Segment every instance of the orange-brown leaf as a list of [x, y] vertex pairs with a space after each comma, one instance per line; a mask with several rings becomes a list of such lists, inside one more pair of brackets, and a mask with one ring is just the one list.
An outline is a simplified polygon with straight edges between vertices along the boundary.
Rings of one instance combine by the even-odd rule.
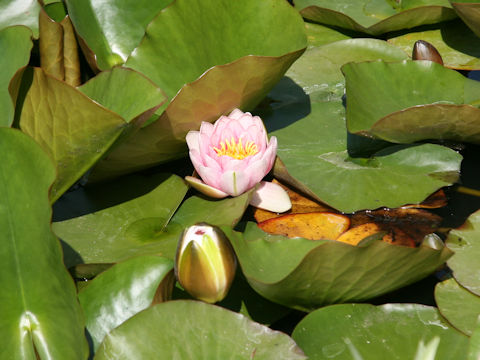
[[326, 212], [315, 212], [317, 213], [294, 214], [289, 214], [267, 220], [259, 223], [258, 226], [264, 231], [271, 234], [282, 235], [290, 237], [301, 237], [312, 240], [329, 239], [334, 240], [338, 238], [341, 234], [347, 230], [350, 224], [350, 219], [346, 216], [338, 214]]
[[359, 225], [350, 229], [342, 234], [342, 235], [335, 240], [343, 242], [353, 245], [358, 245], [360, 242], [368, 237], [383, 231], [382, 230], [381, 227], [374, 223], [366, 223]]

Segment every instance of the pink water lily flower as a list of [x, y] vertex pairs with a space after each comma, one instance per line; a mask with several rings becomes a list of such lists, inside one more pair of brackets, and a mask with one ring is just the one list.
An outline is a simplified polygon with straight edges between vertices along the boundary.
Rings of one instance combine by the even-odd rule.
[[196, 171], [202, 180], [194, 177], [185, 177], [188, 183], [201, 192], [212, 197], [221, 198], [228, 196], [238, 196], [251, 189], [261, 182], [252, 197], [251, 204], [271, 211], [282, 212], [289, 210], [291, 205], [288, 195], [279, 185], [261, 181], [271, 169], [276, 158], [277, 140], [273, 135], [269, 142], [263, 122], [260, 118], [235, 108], [228, 116], [222, 116], [213, 124], [203, 121], [199, 131], [190, 131], [186, 137], [190, 157]]

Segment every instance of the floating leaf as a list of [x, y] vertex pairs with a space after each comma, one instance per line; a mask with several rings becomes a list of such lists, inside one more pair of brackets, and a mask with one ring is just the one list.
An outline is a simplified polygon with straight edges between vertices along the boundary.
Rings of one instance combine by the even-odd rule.
[[170, 259], [156, 256], [142, 256], [133, 258], [117, 264], [103, 272], [87, 284], [79, 294], [79, 300], [85, 313], [87, 330], [92, 340], [94, 352], [96, 350], [106, 334], [131, 317], [150, 306], [152, 302], [157, 303], [168, 300], [168, 293], [171, 293], [174, 284], [173, 263]]
[[23, 25], [31, 29], [35, 38], [38, 38], [38, 19], [41, 6], [37, 0], [0, 0], [0, 29], [2, 29], [14, 25]]
[[347, 230], [350, 224], [350, 219], [346, 216], [334, 213], [322, 212], [317, 213], [289, 214], [264, 221], [258, 224], [259, 228], [270, 234], [284, 235], [291, 238], [296, 237], [301, 237], [312, 240], [328, 239], [333, 240], [337, 239], [341, 234]]
[[461, 286], [452, 278], [437, 284], [435, 288], [435, 301], [440, 312], [453, 326], [467, 335], [471, 336], [477, 326], [477, 322], [480, 315], [480, 297], [470, 292]]
[[457, 72], [430, 61], [407, 61], [395, 63], [378, 62], [350, 64], [341, 67], [346, 79], [347, 111], [347, 127], [350, 132], [375, 136], [388, 141], [400, 143], [408, 143], [428, 139], [444, 139], [480, 143], [480, 136], [476, 130], [480, 125], [480, 110], [471, 105], [480, 100], [480, 82], [466, 78]]
[[33, 44], [31, 39], [32, 35], [30, 30], [22, 26], [16, 26], [4, 29], [0, 31], [0, 52], [3, 54], [8, 54], [8, 56], [2, 56], [0, 63], [2, 69], [0, 77], [0, 126], [10, 126], [14, 118], [14, 104], [18, 90], [18, 86], [11, 90], [13, 97], [9, 92], [9, 86], [12, 86], [11, 81], [17, 71], [28, 64], [30, 58], [30, 54]]
[[3, 310], [0, 334], [4, 340], [0, 352], [2, 358], [17, 359], [85, 359], [87, 355], [87, 345], [84, 335], [84, 322], [73, 282], [62, 263], [62, 256], [58, 242], [50, 228], [51, 209], [48, 202], [48, 190], [55, 177], [55, 171], [52, 163], [36, 143], [16, 129], [0, 128], [0, 151], [3, 155], [0, 165], [0, 237], [1, 244], [0, 257], [2, 268], [0, 275], [2, 287], [0, 298], [0, 306]]
[[196, 358], [216, 360], [239, 358], [245, 359], [250, 358], [283, 360], [306, 359], [302, 352], [288, 336], [251, 321], [245, 317], [213, 305], [191, 301], [171, 301], [150, 308], [138, 314], [108, 334], [95, 356], [95, 360], [112, 359], [127, 359], [131, 360], [152, 358], [171, 359], [177, 358], [181, 359]]
[[355, 0], [346, 0], [333, 2], [328, 0], [296, 0], [295, 5], [305, 19], [316, 22], [366, 33], [372, 35], [378, 35], [384, 33], [398, 30], [407, 29], [422, 25], [432, 24], [452, 19], [456, 17], [455, 13], [447, 0], [417, 0], [405, 2], [399, 1], [377, 0], [365, 0], [361, 1]]
[[56, 162], [58, 175], [51, 192], [51, 201], [54, 202], [100, 158], [120, 135], [127, 123], [120, 116], [111, 112], [100, 106], [72, 87], [59, 80], [44, 74], [41, 69], [35, 67], [33, 74], [33, 82], [27, 93], [20, 117], [20, 127], [22, 131], [36, 140], [42, 148]]
[[480, 296], [480, 278], [478, 274], [478, 261], [480, 254], [480, 228], [478, 224], [480, 221], [480, 210], [470, 215], [465, 223], [460, 228], [450, 231], [449, 235], [446, 241], [446, 246], [456, 253], [448, 262], [449, 267], [453, 270], [455, 278], [460, 285], [479, 296]]
[[463, 70], [476, 70], [480, 69], [480, 40], [460, 19], [452, 21], [438, 24], [434, 29], [414, 31], [388, 38], [388, 42], [404, 50], [407, 54], [411, 54], [414, 43], [419, 40], [424, 40], [429, 42], [438, 50], [442, 57], [446, 67]]
[[329, 27], [318, 24], [305, 22], [305, 26], [306, 34], [307, 34], [308, 46], [309, 48], [316, 47], [342, 40], [350, 39], [351, 37], [341, 32], [336, 30]]
[[[162, 182], [152, 191], [145, 195], [113, 207], [90, 214], [68, 220], [54, 223], [53, 228], [55, 233], [73, 249], [76, 254], [65, 253], [65, 262], [68, 267], [78, 264], [79, 261], [87, 263], [115, 262], [123, 260], [136, 255], [147, 254], [161, 254], [161, 250], [154, 247], [164, 233], [170, 234], [165, 228], [185, 195], [187, 188], [183, 180], [174, 175], [165, 175]], [[176, 231], [174, 247], [178, 238], [180, 228]]]
[[448, 249], [436, 250], [423, 246], [416, 248], [392, 245], [381, 241], [374, 241], [362, 248], [335, 241], [325, 240], [313, 241], [301, 238], [289, 238], [264, 233], [253, 223], [248, 223], [243, 236], [227, 228], [223, 229], [233, 246], [243, 272], [249, 283], [259, 294], [272, 301], [300, 310], [309, 311], [327, 304], [352, 301], [363, 301], [399, 288], [419, 280], [433, 272], [453, 254]]
[[395, 360], [414, 359], [419, 342], [428, 343], [436, 338], [440, 339], [435, 357], [436, 360], [464, 359], [467, 353], [468, 338], [449, 326], [441, 317], [436, 308], [415, 304], [387, 304], [380, 306], [375, 306], [367, 304], [345, 304], [326, 307], [315, 311], [305, 317], [296, 327], [292, 336], [305, 352], [309, 359], [360, 359], [377, 360], [390, 359]]

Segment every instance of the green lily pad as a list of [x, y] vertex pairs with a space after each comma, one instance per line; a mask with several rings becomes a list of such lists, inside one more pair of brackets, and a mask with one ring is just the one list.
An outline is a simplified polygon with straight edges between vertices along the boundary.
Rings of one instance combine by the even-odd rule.
[[389, 38], [388, 42], [402, 49], [409, 55], [411, 55], [414, 43], [419, 40], [423, 40], [432, 44], [439, 52], [442, 57], [445, 66], [451, 68], [462, 70], [480, 70], [480, 40], [461, 20], [457, 19], [450, 22], [440, 23], [433, 29], [413, 31], [408, 33]]
[[38, 38], [38, 24], [39, 14], [41, 7], [40, 3], [36, 0], [0, 0], [0, 29], [15, 25], [23, 25], [31, 29], [35, 38]]
[[480, 255], [480, 226], [478, 225], [480, 221], [480, 210], [469, 216], [464, 225], [457, 229], [451, 231], [446, 241], [446, 246], [456, 253], [448, 262], [449, 267], [453, 270], [454, 277], [460, 285], [477, 295], [480, 296], [480, 269], [478, 266], [478, 259]]
[[443, 317], [447, 319], [450, 324], [470, 337], [477, 326], [477, 321], [480, 314], [480, 297], [470, 292], [458, 284], [455, 279], [450, 279], [437, 284], [435, 288], [435, 299], [438, 308]]
[[[118, 0], [103, 2], [88, 0], [65, 0], [68, 11], [77, 32], [90, 51], [84, 51], [94, 68], [106, 70], [125, 62], [129, 54], [137, 47], [145, 33], [146, 27], [155, 16], [173, 0], [147, 1], [138, 1]], [[93, 53], [89, 57], [89, 52]]]
[[447, 0], [416, 0], [406, 1], [372, 0], [343, 0], [339, 1], [319, 0], [295, 0], [295, 7], [300, 10], [301, 15], [307, 19], [316, 22], [366, 33], [372, 35], [377, 35], [393, 31], [412, 28], [417, 26], [431, 24], [453, 19], [457, 16]]
[[0, 126], [10, 126], [14, 118], [14, 105], [16, 98], [16, 93], [18, 92], [18, 87], [12, 91], [15, 95], [12, 98], [9, 92], [9, 88], [12, 79], [17, 71], [28, 64], [30, 57], [30, 53], [33, 45], [32, 40], [32, 33], [28, 28], [21, 26], [16, 26], [4, 29], [0, 31], [0, 52], [3, 54], [8, 54], [8, 56], [2, 56], [0, 63], [2, 70], [0, 74]]
[[147, 308], [154, 302], [159, 302], [167, 300], [161, 296], [163, 292], [168, 295], [172, 290], [174, 282], [173, 263], [170, 259], [156, 256], [142, 256], [133, 258], [117, 264], [103, 272], [87, 284], [79, 294], [79, 300], [85, 314], [87, 330], [91, 337], [94, 352], [98, 347], [105, 335], [132, 316]]
[[395, 360], [414, 359], [420, 343], [426, 344], [438, 337], [439, 341], [435, 359], [465, 359], [468, 349], [468, 338], [449, 326], [442, 319], [436, 308], [415, 304], [387, 304], [380, 306], [375, 306], [367, 304], [346, 304], [326, 307], [315, 311], [305, 317], [297, 326], [291, 335], [311, 360], [328, 359], [390, 359]]
[[248, 223], [244, 235], [225, 228], [224, 231], [231, 241], [243, 272], [253, 289], [269, 300], [303, 311], [310, 311], [324, 305], [353, 301], [363, 301], [397, 289], [419, 280], [432, 273], [453, 254], [447, 249], [437, 250], [427, 247], [411, 248], [393, 245], [376, 240], [364, 247], [357, 247], [339, 242], [327, 240], [313, 241], [301, 238], [290, 238], [266, 234], [253, 223]]
[[53, 223], [52, 227], [55, 233], [72, 248], [74, 252], [66, 252], [64, 261], [68, 267], [81, 263], [94, 263], [117, 262], [136, 255], [157, 253], [149, 248], [150, 243], [165, 232], [165, 228], [184, 197], [188, 188], [180, 177], [173, 175], [165, 175], [163, 181], [153, 190], [145, 195], [113, 207], [90, 214], [64, 221]]
[[3, 338], [0, 357], [12, 359], [86, 359], [88, 351], [87, 343], [84, 335], [84, 320], [76, 296], [76, 291], [72, 280], [62, 263], [62, 256], [58, 242], [50, 228], [51, 209], [48, 200], [48, 191], [55, 177], [55, 170], [49, 158], [34, 141], [16, 129], [0, 128], [0, 151], [3, 155], [0, 166], [0, 240], [2, 244], [0, 251], [2, 291], [0, 295], [0, 306], [3, 310], [0, 334]]
[[95, 356], [95, 360], [112, 359], [127, 359], [131, 360], [155, 358], [166, 359], [207, 359], [211, 360], [246, 359], [250, 358], [280, 360], [306, 359], [302, 352], [288, 336], [251, 321], [243, 316], [216, 306], [194, 301], [171, 301], [154, 306], [136, 315], [108, 334]]
[[428, 139], [444, 139], [480, 143], [480, 134], [476, 130], [480, 125], [480, 109], [471, 105], [480, 101], [480, 82], [466, 78], [457, 72], [430, 61], [407, 61], [392, 63], [378, 61], [369, 63], [352, 63], [344, 65], [342, 69], [346, 79], [347, 111], [347, 127], [350, 132], [378, 137], [391, 142], [408, 143]]
[[460, 2], [450, 0], [450, 2], [457, 14], [468, 26], [476, 35], [480, 37], [480, 2], [473, 0], [463, 0]]
[[470, 342], [468, 352], [467, 360], [477, 360], [480, 356], [480, 325], [479, 327], [477, 323], [477, 326], [472, 334], [470, 338]]
[[50, 195], [52, 203], [57, 199], [97, 161], [109, 148], [122, 132], [127, 124], [120, 116], [100, 106], [74, 88], [61, 81], [47, 75], [39, 68], [34, 68], [33, 73], [33, 82], [27, 93], [20, 116], [20, 129], [38, 142], [42, 148], [56, 163], [58, 174]]
[[318, 24], [305, 22], [305, 26], [306, 34], [307, 34], [308, 48], [316, 47], [342, 40], [349, 39], [352, 37], [342, 32], [332, 28]]

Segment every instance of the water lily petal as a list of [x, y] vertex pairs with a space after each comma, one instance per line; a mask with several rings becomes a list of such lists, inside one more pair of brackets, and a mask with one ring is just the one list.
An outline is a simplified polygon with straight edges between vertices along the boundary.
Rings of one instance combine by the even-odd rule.
[[186, 136], [186, 141], [189, 148], [190, 149], [194, 149], [199, 150], [199, 138], [200, 134], [199, 131], [189, 131]]
[[191, 176], [187, 176], [186, 175], [185, 180], [190, 186], [194, 188], [201, 193], [210, 197], [219, 199], [224, 198], [228, 196], [228, 194], [220, 190], [206, 184], [201, 180], [197, 178]]
[[233, 110], [228, 116], [230, 119], [234, 119], [236, 120], [242, 117], [245, 114], [242, 111], [237, 108]]
[[196, 170], [199, 176], [203, 181], [206, 184], [215, 188], [220, 189], [222, 188], [220, 186], [221, 172], [215, 170], [211, 168], [204, 166], [195, 166], [195, 170]]
[[234, 159], [228, 156], [221, 156], [219, 158], [222, 170], [225, 171], [230, 171], [228, 170], [237, 171], [243, 171], [249, 166], [249, 162], [244, 159], [240, 160]]
[[250, 205], [259, 208], [273, 212], [281, 213], [290, 210], [292, 206], [291, 201], [287, 193], [280, 185], [276, 184], [270, 182], [262, 181], [253, 193], [250, 201]]
[[201, 123], [200, 132], [205, 134], [210, 137], [213, 134], [214, 130], [214, 125], [208, 122], [204, 122], [204, 121]]
[[235, 171], [225, 171], [221, 176], [219, 186], [218, 188], [232, 196], [237, 196], [242, 194], [251, 188], [256, 182], [252, 185], [250, 185], [250, 178], [245, 172]]

